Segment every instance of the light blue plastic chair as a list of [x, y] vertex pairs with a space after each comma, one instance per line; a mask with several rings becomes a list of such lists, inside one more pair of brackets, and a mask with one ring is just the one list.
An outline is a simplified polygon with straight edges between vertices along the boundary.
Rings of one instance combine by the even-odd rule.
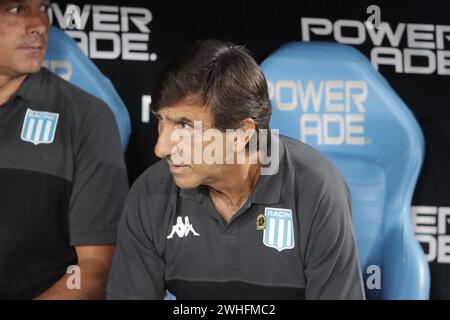
[[111, 82], [82, 51], [78, 46], [76, 42], [62, 31], [55, 27], [51, 27], [49, 33], [49, 40], [48, 49], [44, 61], [44, 65], [73, 84], [82, 89], [95, 96], [107, 104], [113, 113], [119, 130], [121, 141], [122, 149], [126, 150], [131, 132], [131, 123], [129, 114], [126, 106]]
[[[335, 164], [346, 180], [352, 194], [353, 220], [360, 260], [368, 299], [428, 299], [430, 283], [429, 268], [421, 248], [415, 237], [410, 219], [411, 200], [424, 157], [424, 138], [418, 123], [408, 108], [384, 79], [372, 66], [365, 56], [352, 47], [333, 43], [296, 42], [284, 45], [268, 57], [261, 65], [268, 82], [273, 108], [271, 129], [279, 129], [280, 133], [302, 140], [317, 149]], [[376, 282], [377, 266], [381, 275], [381, 287]]]

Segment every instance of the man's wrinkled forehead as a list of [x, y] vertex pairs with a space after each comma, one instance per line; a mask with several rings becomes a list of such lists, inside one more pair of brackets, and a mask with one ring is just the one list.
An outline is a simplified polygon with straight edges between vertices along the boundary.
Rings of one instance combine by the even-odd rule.
[[196, 113], [198, 111], [209, 111], [209, 109], [208, 105], [204, 104], [203, 98], [199, 95], [188, 95], [176, 102], [169, 105], [163, 106], [160, 107], [158, 111], [167, 110], [184, 110], [192, 113]]
[[204, 104], [196, 98], [189, 97], [185, 97], [180, 101], [169, 106], [162, 107], [157, 110], [152, 112], [160, 119], [167, 119], [188, 124], [193, 125], [195, 121], [200, 121], [204, 122], [204, 125], [211, 126], [213, 122], [211, 110], [208, 106]]
[[179, 103], [169, 106], [161, 108], [157, 111], [153, 113], [160, 118], [170, 117], [173, 116], [187, 118], [193, 120], [191, 121], [197, 120], [199, 114], [203, 114], [201, 106], [179, 102]]

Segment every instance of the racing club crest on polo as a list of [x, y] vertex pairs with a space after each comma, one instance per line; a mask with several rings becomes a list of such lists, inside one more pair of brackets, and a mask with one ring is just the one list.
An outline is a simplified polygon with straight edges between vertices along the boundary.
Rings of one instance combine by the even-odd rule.
[[33, 143], [34, 145], [43, 144], [49, 144], [53, 143], [58, 122], [59, 114], [55, 113], [36, 111], [29, 109], [27, 109], [23, 124], [21, 135], [21, 139], [24, 141]]
[[295, 247], [294, 236], [294, 230], [293, 221], [292, 210], [288, 209], [276, 208], [265, 208], [265, 227], [263, 237], [263, 244], [268, 247], [274, 248], [281, 252], [283, 250], [287, 249], [291, 249]]

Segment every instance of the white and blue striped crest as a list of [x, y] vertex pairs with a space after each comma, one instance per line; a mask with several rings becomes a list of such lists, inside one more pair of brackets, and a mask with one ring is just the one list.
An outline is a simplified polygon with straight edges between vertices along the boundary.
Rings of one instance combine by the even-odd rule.
[[283, 250], [287, 249], [291, 249], [295, 247], [294, 234], [293, 218], [292, 214], [292, 210], [288, 209], [276, 208], [265, 208], [265, 227], [263, 237], [263, 244], [269, 247], [274, 248], [281, 252]]
[[59, 114], [55, 113], [36, 111], [29, 109], [28, 108], [25, 116], [21, 134], [21, 139], [24, 141], [33, 143], [34, 145], [43, 144], [49, 144], [53, 143], [58, 122]]

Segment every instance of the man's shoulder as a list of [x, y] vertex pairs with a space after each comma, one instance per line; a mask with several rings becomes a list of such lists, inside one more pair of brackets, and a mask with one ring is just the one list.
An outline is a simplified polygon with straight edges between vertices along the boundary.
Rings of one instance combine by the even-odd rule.
[[332, 162], [328, 159], [324, 155], [314, 148], [296, 139], [285, 136], [280, 136], [280, 139], [285, 149], [285, 160], [289, 170], [293, 170], [292, 175], [300, 183], [306, 183], [310, 186], [328, 184], [328, 185], [339, 184], [344, 181], [343, 180], [342, 176]]
[[54, 97], [64, 99], [64, 105], [59, 106], [63, 108], [71, 108], [73, 113], [82, 115], [87, 114], [93, 115], [97, 114], [101, 115], [106, 113], [110, 114], [111, 112], [108, 106], [103, 101], [82, 89], [78, 87], [57, 75], [47, 69], [42, 68], [40, 72], [42, 72], [43, 84], [47, 87]]
[[135, 196], [142, 197], [151, 197], [155, 196], [162, 197], [169, 197], [170, 194], [175, 193], [177, 189], [173, 177], [168, 168], [167, 160], [162, 159], [155, 163], [142, 173], [134, 183], [130, 191], [130, 194]]

